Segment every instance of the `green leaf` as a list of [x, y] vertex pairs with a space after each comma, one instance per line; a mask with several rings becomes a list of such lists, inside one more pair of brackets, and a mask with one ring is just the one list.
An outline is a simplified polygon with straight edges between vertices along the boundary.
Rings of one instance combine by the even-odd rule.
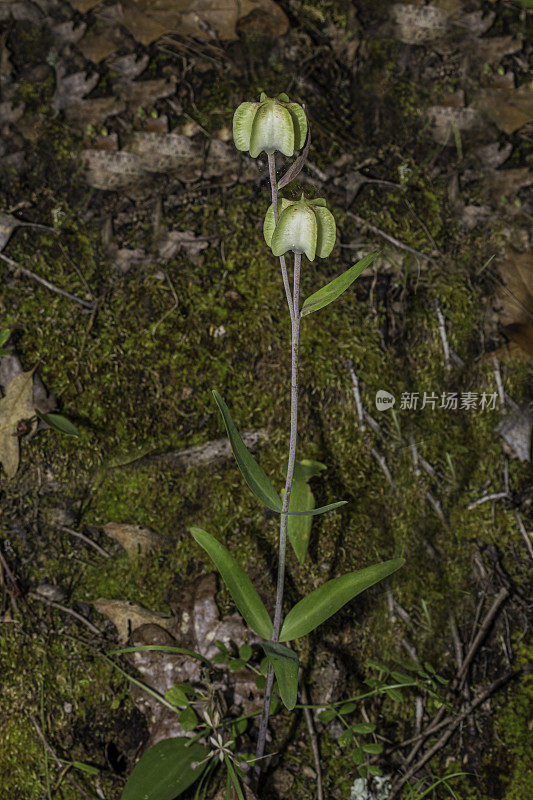
[[361, 748], [360, 747], [356, 747], [352, 753], [352, 757], [354, 764], [359, 765], [363, 764], [365, 760], [365, 757], [363, 752]]
[[252, 649], [250, 645], [248, 644], [243, 644], [239, 649], [239, 655], [240, 659], [242, 659], [246, 662], [251, 658], [252, 654]]
[[304, 302], [301, 312], [302, 317], [318, 310], [326, 306], [338, 298], [360, 275], [378, 256], [379, 251], [374, 251], [316, 292], [309, 296]]
[[205, 531], [197, 527], [190, 527], [190, 531], [195, 539], [206, 551], [219, 571], [239, 611], [251, 629], [263, 638], [267, 639], [271, 638], [273, 627], [272, 622], [264, 605], [252, 583], [243, 569], [224, 546]]
[[255, 683], [256, 687], [258, 690], [262, 690], [265, 688], [266, 684], [266, 678], [264, 675], [260, 675], [255, 677]]
[[79, 432], [72, 422], [62, 415], [53, 413], [42, 413], [37, 410], [35, 412], [37, 416], [53, 429], [64, 434], [75, 437], [79, 437]]
[[74, 761], [70, 764], [77, 769], [91, 775], [98, 775], [100, 771], [99, 769], [91, 765], [78, 761]]
[[330, 580], [297, 603], [287, 614], [282, 627], [279, 642], [290, 641], [305, 635], [319, 626], [360, 593], [397, 571], [406, 561], [402, 558], [398, 558], [365, 568]]
[[355, 710], [356, 706], [357, 705], [353, 702], [349, 702], [342, 706], [339, 710], [341, 714], [347, 714], [351, 713]]
[[337, 715], [334, 709], [327, 709], [319, 713], [318, 717], [321, 722], [327, 723], [333, 720]]
[[238, 671], [242, 670], [245, 666], [247, 662], [243, 659], [239, 658], [240, 659], [230, 659], [229, 663], [228, 664], [230, 670], [234, 671]]
[[346, 729], [341, 735], [338, 739], [338, 743], [343, 746], [350, 744], [352, 740], [353, 736], [351, 729]]
[[178, 685], [174, 685], [163, 694], [166, 700], [174, 705], [183, 707], [188, 705], [189, 701], [184, 691]]
[[197, 743], [187, 746], [190, 741], [187, 737], [177, 737], [162, 741], [150, 748], [141, 758], [132, 771], [121, 796], [121, 800], [173, 800], [181, 794], [199, 778], [204, 770], [207, 763], [199, 765], [194, 771], [191, 767], [191, 763], [201, 761], [209, 755], [209, 749]]
[[321, 514], [347, 504], [348, 501], [337, 501], [337, 502], [321, 507], [304, 511], [282, 512], [282, 515], [287, 514], [289, 517], [294, 516], [313, 516]]
[[184, 731], [191, 731], [195, 729], [198, 724], [198, 719], [195, 713], [192, 708], [188, 707], [181, 712], [178, 716], [179, 722]]
[[362, 722], [364, 723], [357, 723], [351, 726], [352, 731], [356, 734], [368, 734], [374, 732], [376, 725], [373, 723], [368, 723]]
[[4, 329], [0, 330], [0, 347], [1, 347], [7, 342], [10, 337], [11, 333], [11, 330], [7, 328], [8, 329]]
[[276, 676], [281, 697], [284, 704], [288, 710], [292, 710], [296, 704], [297, 700], [298, 682], [298, 673], [299, 663], [298, 658], [295, 652], [287, 647], [273, 642], [263, 642], [262, 645], [267, 657], [273, 668]]
[[403, 698], [403, 697], [400, 690], [396, 688], [388, 688], [385, 690], [387, 695], [388, 696], [393, 700], [397, 702], [401, 702]]
[[[326, 465], [319, 462], [308, 460], [304, 460], [295, 463], [290, 499], [289, 511], [304, 511], [315, 510], [315, 498], [307, 482], [311, 477], [319, 474], [321, 470], [326, 469]], [[288, 537], [301, 565], [305, 562], [311, 530], [312, 522], [311, 516], [289, 515], [287, 529]], [[285, 467], [285, 477], [287, 471], [287, 467]], [[284, 489], [281, 496], [284, 497]]]
[[373, 754], [380, 754], [383, 750], [383, 745], [376, 743], [369, 743], [367, 744], [363, 744], [362, 748], [364, 753]]
[[263, 470], [255, 460], [246, 447], [233, 421], [227, 406], [218, 392], [213, 389], [213, 395], [222, 414], [232, 450], [238, 466], [246, 482], [256, 497], [265, 505], [273, 511], [281, 512], [282, 503], [278, 494]]

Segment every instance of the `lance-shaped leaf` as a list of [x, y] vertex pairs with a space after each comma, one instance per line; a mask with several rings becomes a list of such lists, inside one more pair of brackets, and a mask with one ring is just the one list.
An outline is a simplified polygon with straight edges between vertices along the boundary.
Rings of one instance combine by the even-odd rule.
[[208, 554], [220, 573], [239, 611], [251, 629], [266, 640], [272, 636], [273, 625], [268, 613], [259, 595], [244, 570], [224, 546], [204, 530], [197, 527], [190, 527], [190, 531], [195, 539]]
[[360, 593], [397, 571], [406, 561], [402, 558], [398, 558], [365, 568], [330, 580], [297, 603], [289, 612], [284, 620], [279, 639], [281, 641], [289, 641], [306, 635], [332, 616], [347, 603]]
[[37, 410], [35, 412], [37, 416], [53, 429], [64, 434], [75, 437], [79, 437], [79, 432], [72, 422], [62, 415], [54, 413], [42, 413]]
[[348, 501], [337, 501], [337, 502], [321, 507], [302, 511], [298, 511], [278, 512], [282, 515], [286, 514], [290, 517], [295, 516], [313, 516], [321, 514], [347, 504]]
[[279, 513], [283, 504], [278, 494], [266, 474], [247, 449], [233, 421], [227, 406], [218, 392], [213, 389], [213, 394], [223, 417], [232, 450], [240, 470], [246, 482], [256, 497], [269, 508]]
[[185, 737], [178, 737], [164, 740], [150, 748], [141, 758], [131, 773], [121, 796], [121, 800], [173, 800], [180, 795], [200, 777], [209, 761], [199, 765], [193, 771], [191, 764], [206, 759], [210, 752], [208, 748], [198, 743], [190, 744], [190, 739]]
[[[295, 463], [293, 479], [291, 489], [289, 511], [309, 511], [315, 509], [315, 498], [307, 482], [311, 477], [319, 474], [321, 470], [326, 469], [326, 464], [306, 459]], [[308, 546], [312, 523], [311, 515], [307, 516], [290, 514], [288, 520], [287, 533], [292, 546], [301, 565], [305, 562]], [[285, 493], [282, 489], [282, 498]]]
[[[278, 190], [285, 186], [295, 179], [302, 169], [307, 159], [311, 141], [310, 127], [308, 125], [307, 130], [307, 137], [305, 141], [305, 144], [301, 153], [278, 182]], [[298, 144], [295, 149], [299, 149]]]
[[296, 704], [297, 700], [299, 663], [298, 658], [295, 652], [287, 647], [275, 642], [263, 642], [262, 645], [268, 660], [272, 666], [278, 682], [278, 686], [282, 700], [288, 710], [292, 710]]
[[301, 310], [301, 317], [305, 316], [326, 306], [338, 298], [361, 274], [379, 255], [379, 251], [374, 251], [365, 257], [325, 286], [310, 296], [305, 300]]

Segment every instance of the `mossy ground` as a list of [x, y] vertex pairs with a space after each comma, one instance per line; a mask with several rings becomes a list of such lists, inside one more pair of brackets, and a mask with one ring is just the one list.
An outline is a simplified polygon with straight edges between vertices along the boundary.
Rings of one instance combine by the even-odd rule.
[[[49, 431], [22, 443], [20, 472], [11, 484], [2, 483], [2, 541], [26, 589], [44, 580], [66, 587], [70, 601], [88, 602], [101, 596], [134, 601], [156, 610], [166, 610], [176, 581], [212, 568], [188, 532], [189, 525], [201, 525], [223, 541], [255, 579], [266, 602], [274, 604], [276, 522], [265, 515], [244, 484], [233, 461], [215, 468], [170, 472], [134, 458], [144, 452], [175, 450], [223, 436], [222, 425], [210, 391], [215, 387], [225, 399], [240, 430], [267, 426], [270, 440], [258, 451], [261, 464], [279, 489], [288, 446], [289, 322], [277, 264], [267, 253], [260, 230], [269, 193], [237, 187], [224, 197], [193, 206], [165, 222], [224, 240], [224, 251], [210, 247], [200, 267], [181, 257], [164, 265], [180, 302], [175, 310], [168, 283], [159, 277], [156, 262], [119, 277], [100, 249], [99, 230], [79, 214], [87, 193], [78, 177], [67, 186], [63, 173], [80, 144], [63, 123], [46, 116], [47, 92], [32, 95], [29, 87], [24, 91], [46, 117], [36, 149], [34, 184], [28, 188], [42, 212], [56, 219], [60, 235], [18, 231], [9, 256], [73, 293], [87, 294], [73, 261], [101, 303], [95, 316], [20, 276], [7, 280], [1, 298], [2, 327], [9, 327], [25, 369], [35, 365], [81, 434], [76, 441]], [[371, 278], [364, 277], [335, 304], [302, 321], [298, 456], [322, 460], [329, 469], [312, 484], [319, 504], [343, 498], [350, 505], [314, 520], [309, 560], [303, 568], [289, 555], [287, 601], [293, 601], [334, 575], [402, 554], [407, 564], [390, 582], [396, 598], [414, 619], [417, 654], [450, 677], [455, 667], [447, 633], [450, 613], [467, 625], [478, 601], [472, 587], [472, 558], [483, 546], [497, 546], [505, 569], [519, 586], [525, 581], [524, 549], [512, 513], [502, 506], [467, 509], [469, 502], [502, 486], [503, 458], [494, 430], [499, 411], [401, 410], [403, 392], [496, 392], [491, 365], [480, 360], [483, 280], [478, 271], [499, 240], [466, 235], [454, 225], [443, 185], [433, 184], [421, 167], [425, 144], [417, 154], [399, 144], [393, 160], [404, 172], [421, 168], [409, 186], [411, 203], [445, 256], [429, 262], [409, 256], [388, 275], [388, 293], [401, 305], [396, 331], [386, 333], [393, 310], [376, 296]], [[108, 752], [127, 726], [141, 725], [127, 694], [127, 683], [97, 656], [86, 632], [60, 613], [36, 606], [41, 622], [28, 618], [22, 613], [1, 627], [0, 650], [4, 702], [0, 725], [0, 782], [6, 797], [36, 800], [46, 791], [44, 750], [27, 715], [32, 714], [62, 757], [93, 763], [103, 770], [97, 780], [76, 777], [88, 787], [99, 785], [109, 799], [118, 797], [123, 780]], [[527, 796], [526, 708], [530, 690], [524, 681], [513, 684], [507, 705], [497, 697], [491, 754], [462, 785], [461, 797], [478, 800], [498, 797], [517, 800]], [[350, 670], [350, 687], [365, 677], [364, 660], [404, 658], [383, 592], [375, 589], [341, 612], [326, 628]], [[415, 143], [415, 112], [422, 100], [404, 78], [393, 79], [395, 47], [378, 42], [370, 48], [368, 74], [361, 79], [361, 105], [343, 108], [339, 136], [365, 139], [372, 84], [402, 99], [395, 108]], [[116, 552], [106, 561], [48, 522], [57, 507], [73, 512], [77, 526], [122, 522], [146, 525], [162, 535], [161, 549], [136, 561]], [[428, 250], [427, 233], [403, 202], [402, 192], [365, 188], [356, 213], [415, 249]], [[326, 796], [347, 797], [356, 772], [350, 756], [326, 734], [321, 738]], [[409, 735], [415, 704], [387, 701], [369, 710], [389, 736]], [[232, 109], [226, 104], [235, 86], [220, 81], [195, 99], [205, 127], [212, 118], [230, 124]], [[303, 263], [303, 298], [351, 263], [339, 248], [327, 262]], [[322, 167], [344, 150], [321, 125], [329, 104], [317, 102], [313, 161]], [[350, 358], [362, 384], [363, 403], [382, 425], [383, 436], [360, 430], [345, 361]], [[448, 322], [450, 345], [467, 367], [445, 370], [434, 305], [437, 299]], [[515, 361], [505, 368], [506, 389], [517, 401], [531, 389], [531, 368]], [[276, 65], [239, 86], [243, 97], [265, 87], [271, 95], [285, 88]], [[413, 474], [409, 436], [438, 473], [438, 480]], [[374, 393], [383, 387], [397, 397], [395, 416], [375, 412]], [[528, 468], [510, 460], [509, 481], [515, 492], [527, 485]], [[391, 489], [370, 450], [376, 446], [385, 456], [397, 490]], [[309, 782], [298, 777], [291, 793], [295, 800], [309, 797]], [[334, 208], [344, 240], [353, 229], [349, 216]], [[446, 527], [424, 497], [428, 490], [441, 502]], [[307, 743], [289, 755], [300, 763], [313, 763]], [[56, 795], [68, 800], [79, 797], [64, 779]], [[219, 591], [221, 610], [233, 608], [228, 593]], [[131, 246], [147, 234], [132, 227]], [[376, 147], [385, 146], [390, 131], [382, 129]], [[39, 182], [51, 161], [55, 177]], [[490, 789], [496, 769], [500, 789]], [[301, 722], [295, 735], [307, 742]], [[431, 765], [441, 775], [443, 761]], [[223, 324], [225, 336], [212, 335]]]

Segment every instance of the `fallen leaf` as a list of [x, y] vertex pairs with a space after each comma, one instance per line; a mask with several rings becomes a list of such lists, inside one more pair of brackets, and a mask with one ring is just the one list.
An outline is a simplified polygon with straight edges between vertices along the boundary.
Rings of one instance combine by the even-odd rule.
[[106, 190], [116, 190], [140, 183], [148, 177], [142, 165], [141, 160], [136, 154], [122, 150], [118, 151], [109, 151], [86, 149], [81, 151], [80, 155], [87, 183], [95, 188]]
[[435, 106], [428, 106], [426, 113], [432, 126], [432, 135], [436, 142], [444, 145], [455, 146], [455, 130], [459, 132], [462, 137], [473, 138], [482, 133], [486, 133], [486, 122], [481, 111], [471, 107], [457, 108], [446, 106]]
[[483, 177], [483, 184], [482, 195], [487, 200], [491, 200], [493, 205], [504, 204], [515, 199], [518, 192], [533, 183], [533, 171], [526, 167], [522, 168], [510, 169], [486, 171]]
[[144, 54], [138, 58], [136, 53], [132, 53], [124, 56], [119, 57], [108, 63], [110, 71], [116, 75], [119, 80], [123, 81], [130, 82], [140, 75], [145, 70], [148, 65], [150, 58], [148, 54]]
[[137, 525], [117, 523], [108, 523], [102, 527], [106, 534], [116, 541], [131, 555], [145, 554], [151, 549], [158, 544], [159, 538], [156, 534], [149, 529]]
[[86, 33], [77, 46], [85, 58], [95, 64], [99, 64], [118, 49], [122, 42], [123, 36], [119, 34], [117, 27], [106, 27], [97, 24]]
[[116, 251], [115, 261], [115, 265], [119, 272], [125, 274], [133, 268], [139, 267], [145, 263], [147, 258], [146, 253], [142, 248], [132, 249], [123, 248]]
[[160, 258], [167, 260], [172, 259], [178, 252], [183, 251], [190, 257], [193, 262], [197, 262], [200, 252], [209, 246], [209, 240], [204, 237], [197, 237], [193, 230], [179, 231], [176, 230], [167, 232], [163, 231], [157, 243], [157, 251]]
[[506, 452], [522, 461], [531, 462], [532, 451], [533, 412], [530, 406], [525, 406], [507, 414], [498, 425], [496, 429], [503, 441]]
[[501, 145], [498, 140], [489, 144], [481, 146], [470, 154], [479, 161], [483, 167], [496, 169], [503, 164], [512, 153], [513, 147], [511, 141]]
[[81, 131], [85, 132], [90, 124], [97, 127], [102, 125], [107, 118], [119, 114], [125, 110], [126, 106], [111, 95], [107, 97], [91, 98], [78, 103], [74, 103], [66, 108], [65, 113], [66, 118]]
[[145, 110], [151, 109], [157, 100], [175, 94], [177, 79], [173, 76], [167, 79], [163, 78], [143, 81], [138, 81], [126, 82], [118, 84], [116, 88], [118, 96], [125, 101], [130, 109], [136, 112], [140, 106]]
[[97, 611], [110, 619], [117, 629], [119, 642], [122, 644], [126, 643], [132, 632], [144, 624], [156, 625], [166, 630], [170, 629], [174, 623], [174, 618], [170, 615], [148, 610], [132, 602], [99, 598], [92, 602]]
[[[19, 460], [19, 424], [35, 417], [33, 402], [33, 372], [22, 372], [14, 377], [8, 386], [5, 395], [0, 401], [0, 461], [8, 478], [13, 478], [18, 470]], [[33, 420], [31, 428], [35, 429], [37, 423]]]
[[135, 132], [129, 146], [130, 153], [135, 154], [142, 169], [152, 172], [165, 172], [171, 170], [180, 170], [180, 179], [198, 179], [201, 175], [201, 166], [203, 162], [204, 148], [202, 143], [181, 135], [172, 133], [165, 135], [147, 132]]
[[390, 13], [394, 26], [395, 36], [401, 41], [407, 44], [424, 44], [444, 36], [448, 29], [448, 14], [442, 9], [434, 5], [425, 6], [405, 4], [393, 4], [390, 8]]
[[533, 322], [533, 281], [532, 252], [519, 253], [509, 248], [504, 259], [497, 267], [504, 284], [498, 295], [500, 302], [500, 306], [498, 311], [500, 323], [505, 327], [516, 323], [523, 323], [527, 324]]
[[502, 88], [488, 88], [482, 89], [477, 93], [472, 102], [472, 107], [479, 109], [501, 130], [507, 134], [511, 134], [533, 120], [533, 90], [528, 86], [523, 86], [518, 89]]
[[23, 116], [25, 104], [15, 105], [10, 101], [0, 103], [0, 120], [4, 123], [15, 123]]
[[66, 75], [66, 68], [61, 63], [56, 69], [56, 86], [51, 105], [55, 111], [60, 111], [66, 109], [73, 104], [78, 103], [88, 94], [92, 91], [98, 82], [99, 78], [98, 72], [88, 77], [86, 72], [82, 71]]

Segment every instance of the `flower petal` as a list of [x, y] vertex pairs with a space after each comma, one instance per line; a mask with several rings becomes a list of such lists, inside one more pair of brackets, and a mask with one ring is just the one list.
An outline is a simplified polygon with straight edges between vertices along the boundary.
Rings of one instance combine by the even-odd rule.
[[238, 150], [243, 151], [249, 150], [250, 144], [250, 137], [254, 118], [260, 103], [244, 102], [239, 105], [234, 114], [233, 121], [233, 136], [235, 144]]
[[317, 220], [313, 210], [300, 201], [283, 210], [280, 216], [272, 237], [271, 248], [274, 255], [279, 257], [289, 250], [297, 253], [305, 253], [310, 262], [314, 259], [317, 241]]
[[250, 141], [250, 156], [255, 159], [263, 151], [270, 154], [277, 150], [281, 151], [286, 156], [292, 156], [294, 151], [294, 125], [290, 113], [282, 105], [272, 100], [263, 103], [258, 110], [253, 120]]
[[336, 226], [334, 218], [330, 211], [325, 207], [314, 205], [313, 210], [317, 218], [318, 228], [316, 253], [321, 259], [329, 256], [335, 244], [336, 238]]
[[302, 106], [296, 103], [288, 103], [286, 107], [290, 114], [293, 121], [295, 138], [294, 148], [298, 150], [303, 148], [307, 137], [307, 129], [308, 127], [306, 114]]
[[[264, 236], [267, 246], [271, 247], [272, 236], [276, 226], [275, 225], [273, 205], [271, 203], [266, 213], [263, 228]], [[286, 199], [286, 198], [278, 199], [278, 213], [281, 214], [288, 206], [293, 204], [293, 202]]]

